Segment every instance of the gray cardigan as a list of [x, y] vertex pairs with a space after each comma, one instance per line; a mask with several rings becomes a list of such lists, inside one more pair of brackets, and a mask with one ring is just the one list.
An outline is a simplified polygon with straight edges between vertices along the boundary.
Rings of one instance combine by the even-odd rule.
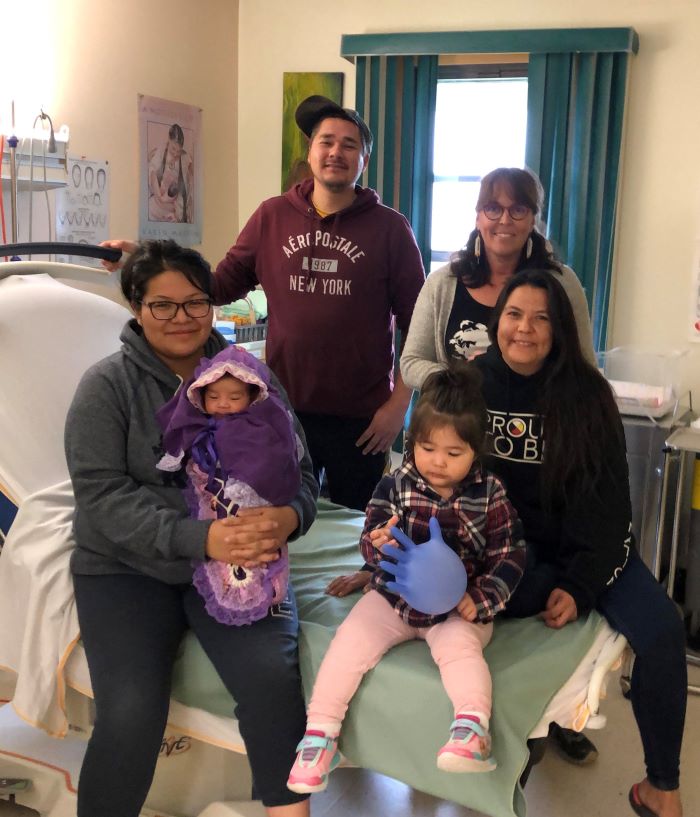
[[[458, 279], [452, 272], [450, 263], [429, 274], [416, 302], [409, 330], [401, 357], [400, 366], [404, 381], [409, 387], [420, 389], [427, 376], [433, 372], [446, 368], [448, 361], [445, 349], [445, 334], [455, 295]], [[595, 366], [596, 362], [593, 346], [592, 332], [587, 302], [583, 288], [575, 273], [569, 267], [563, 266], [561, 276], [555, 275], [564, 288], [571, 302], [578, 330], [582, 351], [586, 359]]]
[[[66, 457], [76, 500], [74, 527], [76, 546], [70, 563], [74, 574], [142, 573], [170, 584], [191, 582], [193, 559], [204, 559], [207, 533], [211, 522], [191, 519], [179, 484], [173, 476], [155, 468], [161, 456], [161, 430], [154, 413], [174, 394], [182, 381], [154, 353], [133, 319], [121, 331], [122, 350], [97, 363], [84, 374], [68, 413], [65, 430]], [[307, 447], [301, 463], [302, 483], [298, 496], [290, 503], [300, 517], [296, 536], [307, 532], [315, 516], [318, 489], [313, 473]], [[204, 349], [209, 358], [227, 345], [221, 335], [213, 330]], [[287, 396], [273, 374], [272, 381], [288, 406]], [[294, 430], [305, 444], [305, 436], [296, 417]]]

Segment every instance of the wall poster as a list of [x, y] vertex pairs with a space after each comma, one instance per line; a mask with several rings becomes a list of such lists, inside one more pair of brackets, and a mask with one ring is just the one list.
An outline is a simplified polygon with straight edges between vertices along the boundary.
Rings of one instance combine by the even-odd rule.
[[[56, 190], [56, 241], [95, 245], [110, 238], [109, 231], [109, 162], [101, 160], [91, 160], [84, 158], [74, 158], [69, 156], [67, 162], [67, 185]], [[97, 259], [76, 255], [56, 255], [56, 261], [96, 267], [101, 267], [101, 262]]]
[[143, 95], [138, 96], [139, 130], [139, 239], [172, 239], [185, 246], [202, 243], [202, 215], [201, 211], [202, 187], [201, 128], [202, 110], [193, 106]]

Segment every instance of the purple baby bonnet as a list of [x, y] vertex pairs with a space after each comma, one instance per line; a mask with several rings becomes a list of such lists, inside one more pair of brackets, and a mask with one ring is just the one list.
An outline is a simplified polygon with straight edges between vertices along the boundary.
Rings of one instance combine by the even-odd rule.
[[184, 384], [178, 394], [185, 390], [187, 399], [198, 409], [203, 412], [202, 388], [228, 374], [242, 381], [259, 387], [260, 393], [256, 398], [255, 402], [260, 402], [266, 399], [270, 386], [270, 371], [266, 365], [242, 347], [230, 345], [211, 359], [203, 357], [196, 368], [192, 380]]

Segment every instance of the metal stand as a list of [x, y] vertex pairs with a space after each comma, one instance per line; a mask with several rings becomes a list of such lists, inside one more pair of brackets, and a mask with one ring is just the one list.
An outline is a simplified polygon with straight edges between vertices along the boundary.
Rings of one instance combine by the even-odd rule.
[[[661, 552], [665, 531], [665, 512], [670, 500], [672, 472], [676, 471], [675, 490], [669, 561], [667, 592], [672, 599], [675, 588], [675, 578], [678, 562], [678, 551], [684, 514], [686, 510], [687, 497], [684, 489], [695, 461], [696, 455], [700, 453], [700, 431], [689, 428], [678, 428], [666, 440], [664, 467], [660, 506], [658, 534], [654, 565], [656, 579], [660, 574]], [[686, 651], [686, 661], [693, 666], [700, 666], [700, 656], [690, 651]], [[700, 686], [689, 684], [688, 691], [694, 694], [700, 694]]]
[[[17, 230], [17, 184], [16, 161], [16, 150], [19, 140], [14, 134], [8, 138], [10, 169], [10, 189], [11, 211], [11, 234], [13, 243], [17, 242], [18, 231]], [[13, 110], [13, 121], [14, 119], [14, 108]]]

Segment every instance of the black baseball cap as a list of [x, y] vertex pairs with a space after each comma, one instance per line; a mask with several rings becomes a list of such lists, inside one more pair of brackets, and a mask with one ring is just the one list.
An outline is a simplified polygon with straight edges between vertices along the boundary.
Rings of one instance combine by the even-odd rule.
[[369, 128], [356, 110], [344, 108], [326, 97], [318, 95], [312, 95], [303, 100], [298, 106], [295, 113], [296, 122], [301, 131], [309, 138], [315, 126], [322, 120], [326, 118], [338, 118], [352, 122], [358, 127], [365, 150], [370, 154], [373, 146], [373, 137]]

